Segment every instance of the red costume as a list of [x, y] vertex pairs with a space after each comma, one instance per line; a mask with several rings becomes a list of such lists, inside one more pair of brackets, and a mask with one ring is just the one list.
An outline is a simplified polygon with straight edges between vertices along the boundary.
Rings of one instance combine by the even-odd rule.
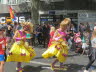
[[0, 38], [0, 42], [3, 41], [4, 41], [4, 44], [0, 44], [0, 55], [4, 55], [4, 49], [1, 47], [6, 46], [6, 38]]

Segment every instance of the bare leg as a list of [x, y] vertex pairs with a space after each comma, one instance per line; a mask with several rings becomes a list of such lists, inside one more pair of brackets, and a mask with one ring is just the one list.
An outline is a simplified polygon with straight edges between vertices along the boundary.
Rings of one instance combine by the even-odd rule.
[[83, 49], [82, 56], [85, 52], [85, 49]]
[[52, 64], [52, 67], [56, 67], [54, 65], [58, 62], [58, 58], [57, 60], [56, 58]]
[[63, 63], [60, 63], [60, 69], [63, 70], [67, 70], [68, 67], [63, 65]]
[[4, 62], [3, 60], [0, 64], [0, 72], [4, 72]]
[[18, 72], [22, 72], [21, 62], [18, 62], [17, 65], [17, 70]]
[[65, 67], [62, 65], [64, 64], [60, 62], [60, 68]]
[[82, 55], [84, 54], [85, 50], [83, 50]]
[[58, 59], [55, 59], [53, 63], [51, 64], [51, 68], [53, 71], [56, 66], [54, 66], [58, 61]]

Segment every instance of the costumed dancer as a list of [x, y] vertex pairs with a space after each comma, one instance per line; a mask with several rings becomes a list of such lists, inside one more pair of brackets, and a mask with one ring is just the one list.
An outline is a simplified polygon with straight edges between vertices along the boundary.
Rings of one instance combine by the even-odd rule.
[[0, 72], [4, 72], [4, 65], [5, 61], [4, 63], [5, 58], [5, 54], [4, 56], [5, 52], [6, 42], [6, 38], [4, 37], [4, 33], [3, 29], [0, 28]]
[[11, 50], [9, 51], [9, 55], [7, 57], [7, 62], [9, 62], [13, 61], [18, 62], [17, 64], [17, 68], [15, 69], [19, 72], [22, 72], [21, 62], [30, 62], [31, 59], [32, 61], [32, 57], [33, 59], [35, 55], [36, 55], [34, 50], [31, 46], [30, 47], [26, 41], [26, 31], [30, 31], [32, 28], [32, 24], [27, 22], [23, 22], [25, 23], [22, 23], [22, 29], [17, 31], [16, 32], [14, 35], [13, 40], [14, 38], [15, 42], [12, 46]]
[[86, 65], [86, 70], [83, 71], [86, 72], [90, 72], [88, 70], [92, 65], [95, 61], [96, 59], [96, 26], [95, 26], [93, 31], [92, 34], [89, 35], [89, 56], [88, 54], [89, 58], [89, 62], [87, 66]]
[[[56, 30], [56, 32], [54, 34], [53, 38], [52, 45], [50, 45], [50, 47], [41, 55], [46, 59], [50, 57], [55, 56], [56, 56], [56, 58], [52, 64], [51, 65], [51, 69], [54, 70], [57, 68], [58, 69], [67, 69], [63, 66], [63, 62], [65, 62], [68, 55], [68, 50], [69, 48], [66, 40], [67, 32], [66, 34], [68, 24], [72, 21], [68, 18], [65, 18], [60, 24], [60, 28]], [[56, 67], [55, 64], [58, 62], [60, 62], [60, 67]]]
[[48, 46], [49, 48], [50, 46], [52, 43], [51, 44], [55, 31], [55, 27], [53, 25], [50, 30], [50, 38]]

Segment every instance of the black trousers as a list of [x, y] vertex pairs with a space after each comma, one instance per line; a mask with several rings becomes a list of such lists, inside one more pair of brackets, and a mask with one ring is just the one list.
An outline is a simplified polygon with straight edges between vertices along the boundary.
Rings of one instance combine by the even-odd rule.
[[91, 67], [95, 60], [95, 58], [93, 61], [92, 56], [89, 56], [89, 62], [87, 66], [86, 65], [86, 70], [87, 70]]
[[37, 39], [38, 39], [38, 43], [41, 44], [42, 44], [42, 36], [38, 36]]
[[4, 51], [5, 61], [4, 59], [5, 63], [7, 58], [6, 50], [6, 46], [5, 49], [5, 53]]
[[47, 48], [48, 46], [48, 45], [50, 37], [48, 34], [47, 36], [43, 36], [43, 43], [44, 49], [46, 46], [46, 42], [47, 44]]

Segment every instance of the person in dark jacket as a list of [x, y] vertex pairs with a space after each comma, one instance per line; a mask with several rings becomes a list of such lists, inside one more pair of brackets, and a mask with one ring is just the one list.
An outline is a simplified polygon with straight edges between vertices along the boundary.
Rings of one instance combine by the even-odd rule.
[[42, 29], [41, 25], [39, 25], [36, 30], [36, 34], [38, 41], [39, 44], [42, 44]]
[[43, 28], [43, 39], [44, 47], [46, 47], [46, 42], [48, 45], [50, 37], [49, 32], [50, 34], [50, 29], [49, 25], [44, 25]]

